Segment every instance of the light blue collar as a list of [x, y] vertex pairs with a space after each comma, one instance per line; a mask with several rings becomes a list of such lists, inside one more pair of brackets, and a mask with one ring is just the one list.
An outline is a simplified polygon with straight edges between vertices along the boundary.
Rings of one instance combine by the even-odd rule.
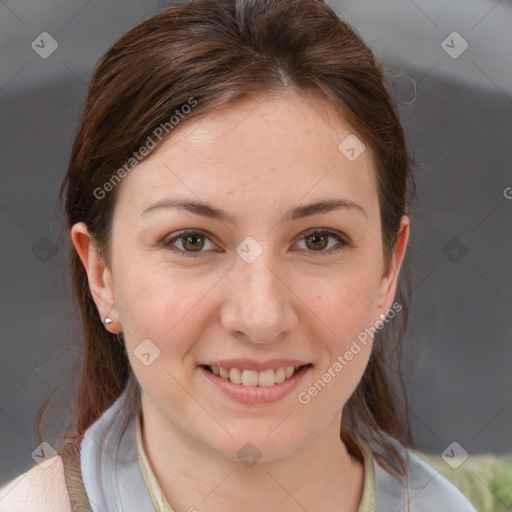
[[154, 507], [140, 468], [136, 447], [135, 430], [135, 410], [126, 404], [127, 388], [115, 402], [86, 432], [81, 444], [81, 467], [84, 484], [93, 512], [154, 512]]

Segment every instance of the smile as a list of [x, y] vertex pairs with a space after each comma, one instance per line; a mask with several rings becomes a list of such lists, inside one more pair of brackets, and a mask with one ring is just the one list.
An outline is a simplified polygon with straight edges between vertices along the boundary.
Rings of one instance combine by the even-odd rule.
[[235, 368], [228, 368], [217, 366], [202, 365], [204, 368], [219, 377], [229, 381], [234, 384], [255, 387], [259, 386], [264, 387], [270, 387], [281, 383], [290, 378], [298, 371], [304, 367], [309, 365], [280, 367], [259, 372], [254, 370]]

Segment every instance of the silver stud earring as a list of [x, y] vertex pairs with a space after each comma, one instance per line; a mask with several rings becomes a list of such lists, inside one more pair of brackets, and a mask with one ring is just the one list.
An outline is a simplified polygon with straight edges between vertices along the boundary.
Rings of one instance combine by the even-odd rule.
[[379, 317], [381, 320], [385, 320], [386, 319], [386, 315], [382, 313], [379, 315]]
[[112, 318], [107, 316], [104, 321], [105, 324], [108, 325], [112, 323], [113, 321], [113, 319]]

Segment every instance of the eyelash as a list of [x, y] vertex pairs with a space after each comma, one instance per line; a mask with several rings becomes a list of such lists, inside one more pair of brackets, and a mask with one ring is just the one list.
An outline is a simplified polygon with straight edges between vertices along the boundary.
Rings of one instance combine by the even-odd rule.
[[[315, 251], [311, 250], [307, 252], [318, 254], [320, 257], [330, 255], [353, 245], [346, 240], [337, 232], [329, 229], [316, 228], [302, 233], [301, 241], [307, 237], [313, 235], [329, 236], [337, 239], [340, 245], [334, 249]], [[181, 253], [187, 257], [195, 258], [205, 251], [200, 251], [195, 253], [188, 251], [182, 250], [172, 246], [173, 243], [188, 236], [203, 236], [211, 241], [205, 232], [198, 230], [188, 230], [182, 232], [163, 242], [163, 246], [170, 248], [172, 251]]]

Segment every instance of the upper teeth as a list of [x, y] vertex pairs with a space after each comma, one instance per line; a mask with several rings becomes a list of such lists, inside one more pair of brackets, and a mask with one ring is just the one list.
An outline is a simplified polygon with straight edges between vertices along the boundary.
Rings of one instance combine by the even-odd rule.
[[275, 384], [280, 383], [293, 375], [296, 369], [300, 368], [300, 366], [294, 367], [295, 366], [281, 367], [260, 372], [252, 370], [235, 368], [227, 368], [216, 366], [211, 366], [212, 372], [216, 375], [229, 380], [235, 384], [241, 384], [247, 386], [272, 386]]

